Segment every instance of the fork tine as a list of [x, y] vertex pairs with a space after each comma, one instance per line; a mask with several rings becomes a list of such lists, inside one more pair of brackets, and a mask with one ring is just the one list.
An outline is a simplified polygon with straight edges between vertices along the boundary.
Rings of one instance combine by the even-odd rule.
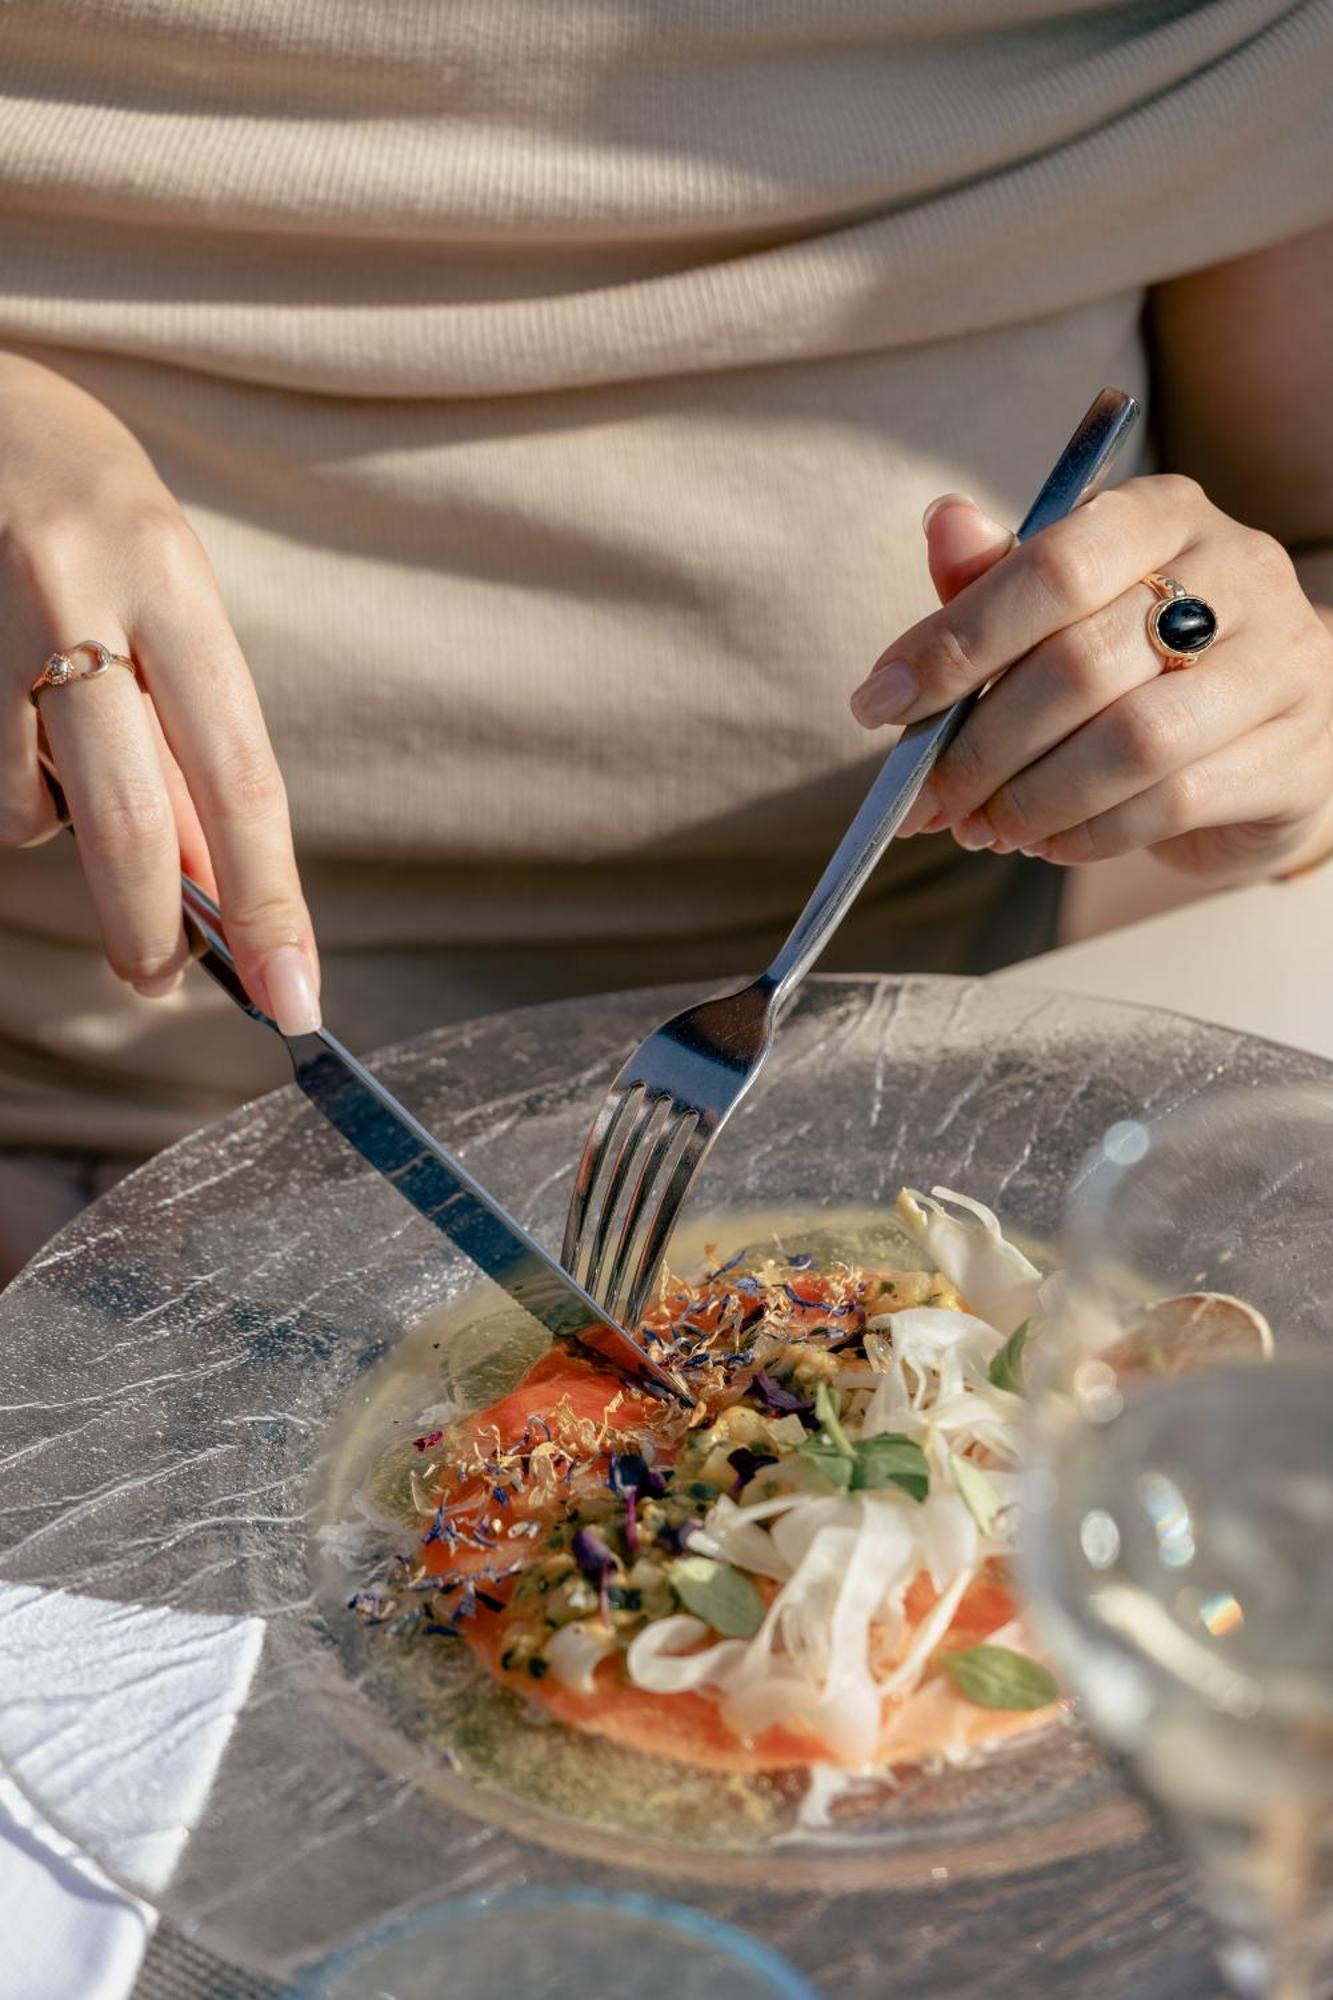
[[605, 1147], [596, 1185], [585, 1287], [601, 1301], [600, 1278], [625, 1186], [636, 1161], [642, 1154], [650, 1130], [667, 1100], [636, 1085], [634, 1109], [616, 1130], [617, 1149], [614, 1155]]
[[711, 1140], [703, 1121], [699, 1119], [694, 1127], [664, 1189], [641, 1251], [627, 1301], [624, 1324], [637, 1326], [640, 1321], [668, 1239], [681, 1206]]
[[619, 1297], [649, 1200], [667, 1163], [678, 1144], [686, 1145], [700, 1114], [692, 1107], [681, 1107], [673, 1103], [668, 1116], [652, 1141], [639, 1146], [640, 1163], [626, 1206], [616, 1250], [603, 1296], [606, 1310], [614, 1312], [613, 1302]]
[[619, 1091], [614, 1084], [604, 1098], [586, 1140], [577, 1171], [574, 1189], [567, 1214], [561, 1261], [572, 1275], [577, 1275], [576, 1265], [581, 1251], [591, 1198], [611, 1145], [619, 1140], [620, 1131], [635, 1102], [637, 1085]]

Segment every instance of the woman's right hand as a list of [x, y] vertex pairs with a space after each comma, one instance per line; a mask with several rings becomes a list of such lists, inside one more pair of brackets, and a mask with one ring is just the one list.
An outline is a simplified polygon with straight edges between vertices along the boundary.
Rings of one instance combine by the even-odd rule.
[[21, 356], [0, 354], [0, 601], [6, 611], [0, 645], [0, 844], [17, 847], [40, 843], [59, 827], [39, 763], [39, 715], [27, 692], [48, 656], [92, 639], [136, 662], [142, 687], [123, 668], [49, 687], [40, 694], [40, 724], [64, 791], [110, 966], [141, 993], [154, 997], [174, 988], [189, 957], [181, 922], [180, 868], [217, 896], [229, 944], [249, 994], [285, 1033], [305, 1033], [319, 1024], [317, 953], [296, 867], [284, 788], [247, 666], [227, 617], [207, 556], [143, 449], [116, 417], [70, 381]]

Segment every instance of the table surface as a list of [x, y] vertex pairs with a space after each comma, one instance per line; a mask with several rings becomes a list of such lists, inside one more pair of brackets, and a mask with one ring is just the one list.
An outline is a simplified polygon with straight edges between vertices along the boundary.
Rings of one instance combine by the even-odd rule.
[[1166, 1008], [1333, 1058], [1333, 868], [1333, 864], [1287, 883], [1269, 883], [1216, 895], [1003, 970], [994, 979]]
[[[1118, 1854], [1116, 1874], [1099, 1896], [1071, 1898], [1072, 1872], [1058, 1865], [998, 1883], [955, 1884], [938, 1904], [924, 1897], [903, 1930], [889, 1988], [897, 1997], [935, 1991], [931, 1966], [942, 1952], [971, 1992], [1068, 1990], [1073, 1963], [1105, 1952], [1108, 1978], [1078, 1990], [1151, 1999], [1215, 1993], [1206, 1928], [1185, 1894], [1183, 1872], [1156, 1835], [1147, 1834], [1137, 1848]], [[1333, 985], [1333, 869], [1290, 884], [1264, 886], [1210, 898], [995, 974], [996, 980], [1167, 1007], [1333, 1058], [1333, 1013], [1325, 999]], [[1001, 1906], [1017, 1900], [1025, 1904], [1026, 1962], [997, 1969], [988, 1951]], [[182, 1947], [168, 1931], [152, 1949], [140, 1992], [165, 1990], [157, 1983]]]

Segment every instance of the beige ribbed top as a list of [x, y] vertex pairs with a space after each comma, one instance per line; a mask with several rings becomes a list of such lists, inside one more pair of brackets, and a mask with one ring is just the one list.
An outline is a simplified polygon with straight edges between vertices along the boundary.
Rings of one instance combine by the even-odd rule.
[[[753, 969], [799, 903], [873, 768], [845, 697], [881, 645], [931, 602], [918, 519], [926, 498], [959, 484], [1013, 519], [1097, 387], [1146, 388], [1138, 317], [1146, 285], [1317, 224], [1329, 211], [1331, 5], [1273, 0], [635, 0], [0, 0], [0, 337], [78, 378], [140, 434], [206, 542], [260, 687], [284, 769], [325, 957], [328, 1017], [363, 1046], [488, 1004], [593, 986]], [[165, 1008], [137, 1002], [100, 969], [72, 851], [65, 842], [0, 859], [0, 1139], [150, 1146], [282, 1074], [274, 1049], [195, 979]], [[914, 842], [895, 852], [840, 945], [841, 962], [945, 967], [989, 962], [1041, 943], [1050, 908], [1043, 874]]]

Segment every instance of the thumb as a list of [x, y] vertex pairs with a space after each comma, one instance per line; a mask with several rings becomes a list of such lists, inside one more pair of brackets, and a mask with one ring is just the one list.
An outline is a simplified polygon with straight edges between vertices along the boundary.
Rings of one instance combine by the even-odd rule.
[[969, 496], [950, 492], [932, 501], [923, 518], [931, 577], [942, 603], [947, 603], [1015, 546], [1015, 535], [985, 514]]

